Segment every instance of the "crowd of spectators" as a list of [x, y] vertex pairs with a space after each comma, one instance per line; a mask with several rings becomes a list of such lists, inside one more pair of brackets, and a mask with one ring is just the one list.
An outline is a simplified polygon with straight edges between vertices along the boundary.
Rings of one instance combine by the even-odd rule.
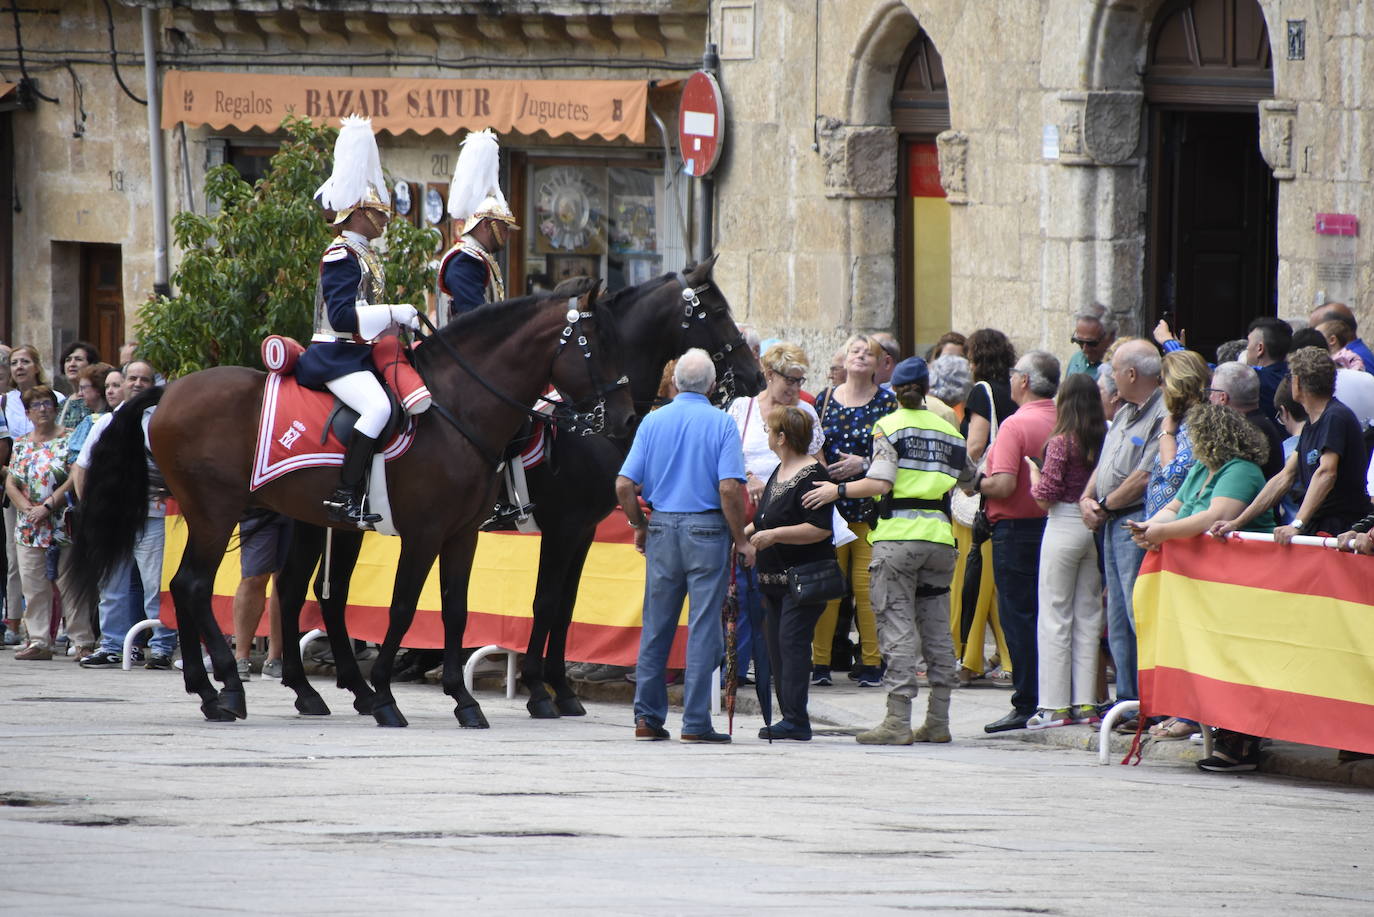
[[[1011, 687], [1009, 713], [984, 727], [989, 732], [1097, 723], [1110, 703], [1138, 698], [1133, 588], [1144, 556], [1167, 540], [1243, 530], [1269, 532], [1282, 544], [1298, 534], [1338, 534], [1350, 549], [1374, 552], [1372, 538], [1351, 530], [1370, 513], [1374, 480], [1366, 440], [1374, 438], [1374, 365], [1349, 309], [1337, 303], [1314, 310], [1305, 329], [1263, 317], [1209, 355], [1189, 350], [1162, 321], [1150, 337], [1120, 337], [1110, 311], [1096, 303], [1076, 315], [1068, 360], [1041, 349], [1018, 354], [1005, 333], [989, 328], [943, 335], [912, 368], [888, 335], [854, 335], [832, 356], [825, 380], [806, 393], [807, 356], [793, 344], [777, 341], [760, 356], [769, 383], [763, 394], [728, 405], [743, 450], [749, 503], [771, 508], [748, 529], [763, 574], [736, 567], [737, 580], [761, 595], [744, 603], [767, 609], [764, 629], [785, 718], [767, 737], [809, 739], [805, 686], [798, 686], [799, 637], [813, 619], [810, 689], [825, 689], [846, 666], [859, 686], [887, 688], [886, 717], [857, 739], [874, 745], [948, 740], [948, 688], [984, 679]], [[783, 573], [804, 542], [808, 559], [833, 550], [851, 588], [846, 600], [806, 606], [785, 602]], [[913, 499], [902, 469], [930, 471], [945, 425], [958, 442], [963, 464], [935, 482], [947, 490]], [[1214, 754], [1198, 765], [1211, 772], [1254, 769], [1258, 743], [1254, 737], [1218, 730]], [[1117, 728], [1165, 739], [1189, 736], [1199, 724], [1173, 717], [1145, 724], [1132, 717]], [[944, 523], [915, 534], [888, 521], [935, 507]], [[931, 689], [926, 724], [910, 728], [918, 671]], [[851, 608], [858, 639], [853, 660], [835, 658], [847, 626], [843, 608]], [[964, 521], [954, 489], [977, 500], [973, 522]], [[800, 538], [780, 553], [774, 527]], [[816, 488], [796, 504], [798, 479]], [[833, 502], [836, 514], [827, 533], [822, 511]], [[930, 632], [933, 609], [939, 609], [940, 634]], [[653, 737], [666, 731], [655, 709]]]
[[[707, 400], [715, 380], [709, 356], [689, 351], [664, 373], [669, 404], [645, 420], [621, 475], [618, 496], [649, 559], [635, 711], [637, 738], [665, 739], [667, 652], [683, 597], [691, 595], [684, 739], [721, 743], [705, 705], [720, 638], [717, 609], [731, 573], [740, 599], [740, 667], [776, 685], [783, 719], [760, 733], [771, 739], [810, 739], [807, 696], [845, 671], [860, 688], [887, 688], [887, 718], [859, 741], [880, 744], [948, 740], [950, 688], [982, 680], [1011, 687], [1009, 713], [984, 727], [989, 732], [1096, 723], [1107, 704], [1138, 697], [1133, 587], [1145, 553], [1172, 539], [1263, 530], [1285, 544], [1298, 534], [1339, 534], [1344, 548], [1374, 554], [1367, 529], [1374, 489], [1374, 361], [1350, 309], [1339, 303], [1315, 308], [1303, 328], [1264, 316], [1208, 356], [1188, 349], [1162, 321], [1149, 337], [1121, 337], [1109, 309], [1094, 303], [1075, 316], [1068, 360], [1041, 349], [1019, 354], [1003, 331], [948, 332], [920, 356], [905, 358], [890, 334], [852, 335], [808, 385], [811, 361], [798, 345], [773, 339], [762, 346], [763, 390], [715, 411]], [[18, 647], [16, 660], [49, 659], [62, 651], [90, 668], [122, 664], [125, 635], [136, 621], [157, 615], [166, 492], [153, 490], [134, 553], [103, 582], [97, 607], [81, 608], [69, 597], [70, 545], [92, 451], [114, 410], [161, 380], [147, 362], [130, 358], [115, 369], [87, 342], [74, 342], [57, 357], [61, 376], [51, 384], [36, 347], [0, 347], [0, 458], [5, 459], [5, 645]], [[290, 531], [283, 519], [248, 527], [266, 534], [246, 551], [235, 626], [240, 673], [251, 678], [248, 647]], [[799, 601], [789, 587], [792, 568], [834, 557], [847, 585], [843, 599]], [[1222, 731], [1204, 770], [1248, 770], [1256, 765], [1257, 739]], [[177, 634], [158, 626], [137, 659], [150, 668], [172, 668]], [[911, 704], [922, 676], [932, 688], [926, 724], [910, 729]], [[1158, 738], [1186, 737], [1198, 724], [1174, 718], [1147, 725]], [[267, 672], [280, 672], [279, 636], [275, 632]]]

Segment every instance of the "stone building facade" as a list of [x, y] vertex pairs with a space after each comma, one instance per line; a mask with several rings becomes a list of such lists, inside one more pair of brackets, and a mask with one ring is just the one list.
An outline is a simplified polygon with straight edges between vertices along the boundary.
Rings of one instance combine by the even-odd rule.
[[[712, 0], [711, 38], [722, 46], [721, 78], [730, 111], [729, 149], [718, 184], [720, 277], [757, 324], [808, 340], [815, 359], [849, 329], [901, 329], [908, 344], [929, 345], [935, 328], [1000, 327], [1022, 348], [1040, 345], [1067, 356], [1073, 312], [1094, 301], [1107, 304], [1129, 331], [1147, 331], [1160, 316], [1172, 318], [1201, 350], [1242, 334], [1250, 318], [1264, 313], [1303, 319], [1315, 301], [1347, 301], [1362, 319], [1374, 319], [1374, 249], [1369, 241], [1371, 212], [1374, 146], [1368, 109], [1374, 51], [1374, 3], [1359, 0]], [[913, 161], [933, 143], [947, 212], [926, 228], [906, 215], [920, 177]], [[948, 236], [947, 275], [914, 274], [906, 249], [920, 249], [922, 232]], [[940, 67], [926, 67], [925, 94], [910, 72], [921, 44]], [[913, 109], [938, 107], [944, 98], [946, 124], [911, 118]], [[921, 300], [921, 283], [946, 288], [947, 294]]]
[[[150, 9], [159, 75], [171, 70], [328, 77], [642, 81], [667, 128], [666, 143], [649, 120], [638, 138], [513, 133], [503, 138], [508, 176], [523, 197], [522, 216], [540, 223], [540, 188], [603, 196], [603, 212], [618, 209], [612, 184], [621, 181], [621, 222], [642, 225], [616, 248], [605, 235], [561, 252], [531, 239], [514, 271], [525, 289], [562, 271], [597, 270], [626, 282], [687, 259], [692, 192], [675, 169], [675, 82], [697, 67], [708, 40], [719, 48], [727, 136], [713, 191], [717, 278], [740, 314], [763, 333], [800, 339], [818, 364], [849, 330], [893, 329], [909, 346], [928, 345], [943, 328], [1002, 327], [1020, 347], [1045, 346], [1065, 356], [1074, 312], [1093, 301], [1105, 303], [1130, 331], [1168, 316], [1200, 350], [1240, 333], [1255, 314], [1301, 318], [1317, 300], [1346, 301], [1366, 320], [1374, 282], [1369, 231], [1374, 140], [1366, 101], [1374, 58], [1374, 0], [530, 0], [460, 4], [407, 0], [118, 0], [30, 0], [0, 67], [0, 334], [50, 351], [79, 336], [120, 340], [132, 333], [138, 305], [153, 291], [156, 261], [144, 73], [142, 14]], [[235, 125], [179, 122], [159, 131], [168, 214], [206, 207], [200, 185], [207, 167], [228, 160], [251, 176], [277, 142], [270, 130]], [[384, 162], [421, 200], [447, 183], [457, 137], [411, 131], [380, 136]]]
[[[145, 82], [143, 14], [150, 10], [159, 86], [168, 87], [172, 70], [214, 78], [219, 115], [162, 120], [159, 129], [168, 224], [179, 210], [205, 211], [203, 183], [207, 168], [229, 161], [251, 180], [261, 174], [280, 137], [273, 128], [249, 123], [261, 95], [241, 90], [249, 75], [271, 75], [275, 82], [391, 79], [505, 81], [561, 86], [568, 107], [587, 102], [611, 84], [633, 84], [646, 91], [648, 111], [621, 133], [581, 137], [539, 128], [502, 135], [504, 182], [526, 232], [507, 266], [511, 296], [558, 278], [555, 272], [596, 272], [622, 281], [683, 266], [690, 230], [689, 182], [675, 178], [675, 122], [680, 80], [700, 66], [709, 0], [516, 0], [502, 3], [419, 0], [119, 0], [55, 0], [31, 0], [18, 9], [19, 33], [10, 14], [3, 16], [0, 64], [0, 236], [0, 340], [34, 343], [46, 354], [79, 337], [116, 344], [136, 334], [137, 308], [154, 292], [157, 260]], [[463, 130], [486, 125], [455, 120], [427, 133], [401, 129], [378, 133], [384, 167], [412, 198], [410, 219], [429, 222], [424, 205], [445, 196]], [[586, 226], [557, 227], [558, 243], [539, 233], [551, 206], [586, 215]], [[337, 94], [317, 114], [334, 121], [358, 107]], [[440, 205], [435, 225], [451, 240], [454, 228]], [[667, 126], [660, 135], [653, 114]]]

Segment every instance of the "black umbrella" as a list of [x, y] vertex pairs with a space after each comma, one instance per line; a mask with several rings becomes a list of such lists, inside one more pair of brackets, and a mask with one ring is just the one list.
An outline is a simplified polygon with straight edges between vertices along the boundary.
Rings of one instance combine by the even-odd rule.
[[722, 611], [722, 619], [725, 635], [725, 674], [724, 705], [728, 720], [728, 733], [733, 735], [733, 722], [736, 705], [736, 696], [738, 684], [738, 635], [737, 630], [739, 607], [735, 570], [732, 563], [730, 580]]

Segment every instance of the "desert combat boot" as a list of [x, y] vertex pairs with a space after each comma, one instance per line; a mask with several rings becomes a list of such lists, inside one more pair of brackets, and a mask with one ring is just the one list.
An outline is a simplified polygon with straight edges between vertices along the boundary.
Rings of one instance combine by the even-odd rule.
[[879, 725], [856, 736], [856, 741], [861, 744], [876, 745], [911, 745], [914, 740], [910, 726], [911, 712], [911, 699], [901, 695], [887, 694], [887, 715]]
[[949, 728], [949, 710], [951, 691], [950, 687], [931, 687], [928, 693], [928, 705], [925, 723], [914, 730], [913, 736], [914, 742], [949, 743], [952, 737]]

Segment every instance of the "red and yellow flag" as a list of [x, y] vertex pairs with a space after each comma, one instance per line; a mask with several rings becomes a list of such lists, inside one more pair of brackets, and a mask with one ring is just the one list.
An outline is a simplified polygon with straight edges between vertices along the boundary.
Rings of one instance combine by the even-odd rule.
[[[633, 546], [632, 531], [618, 507], [600, 523], [583, 571], [568, 637], [566, 659], [629, 666], [636, 664], [641, 627], [645, 563]], [[512, 533], [480, 533], [469, 588], [469, 610], [463, 645], [471, 647], [493, 644], [518, 649], [528, 646], [533, 620], [533, 606], [541, 536]], [[367, 532], [350, 588], [347, 616], [349, 632], [353, 637], [380, 643], [385, 637], [401, 539]], [[401, 645], [412, 648], [442, 648], [444, 642], [437, 562], [421, 592], [416, 615]], [[187, 529], [172, 502], [167, 515], [160, 618], [175, 627], [175, 613], [168, 586], [180, 562], [187, 539]], [[218, 571], [213, 588], [213, 604], [217, 620], [225, 633], [232, 633], [232, 601], [241, 577], [236, 535]], [[684, 666], [687, 615], [684, 609], [669, 661], [670, 668]], [[322, 626], [317, 604], [310, 600], [302, 611], [302, 631]], [[260, 637], [269, 633], [266, 615], [257, 630]]]
[[1177, 715], [1244, 733], [1316, 745], [1374, 753], [1374, 576], [1374, 557], [1343, 554], [1325, 548], [1233, 540], [1224, 542], [1203, 535], [1190, 540], [1166, 542], [1160, 551], [1147, 554], [1135, 587], [1134, 602], [1139, 648], [1139, 687], [1143, 711], [1151, 715]]

